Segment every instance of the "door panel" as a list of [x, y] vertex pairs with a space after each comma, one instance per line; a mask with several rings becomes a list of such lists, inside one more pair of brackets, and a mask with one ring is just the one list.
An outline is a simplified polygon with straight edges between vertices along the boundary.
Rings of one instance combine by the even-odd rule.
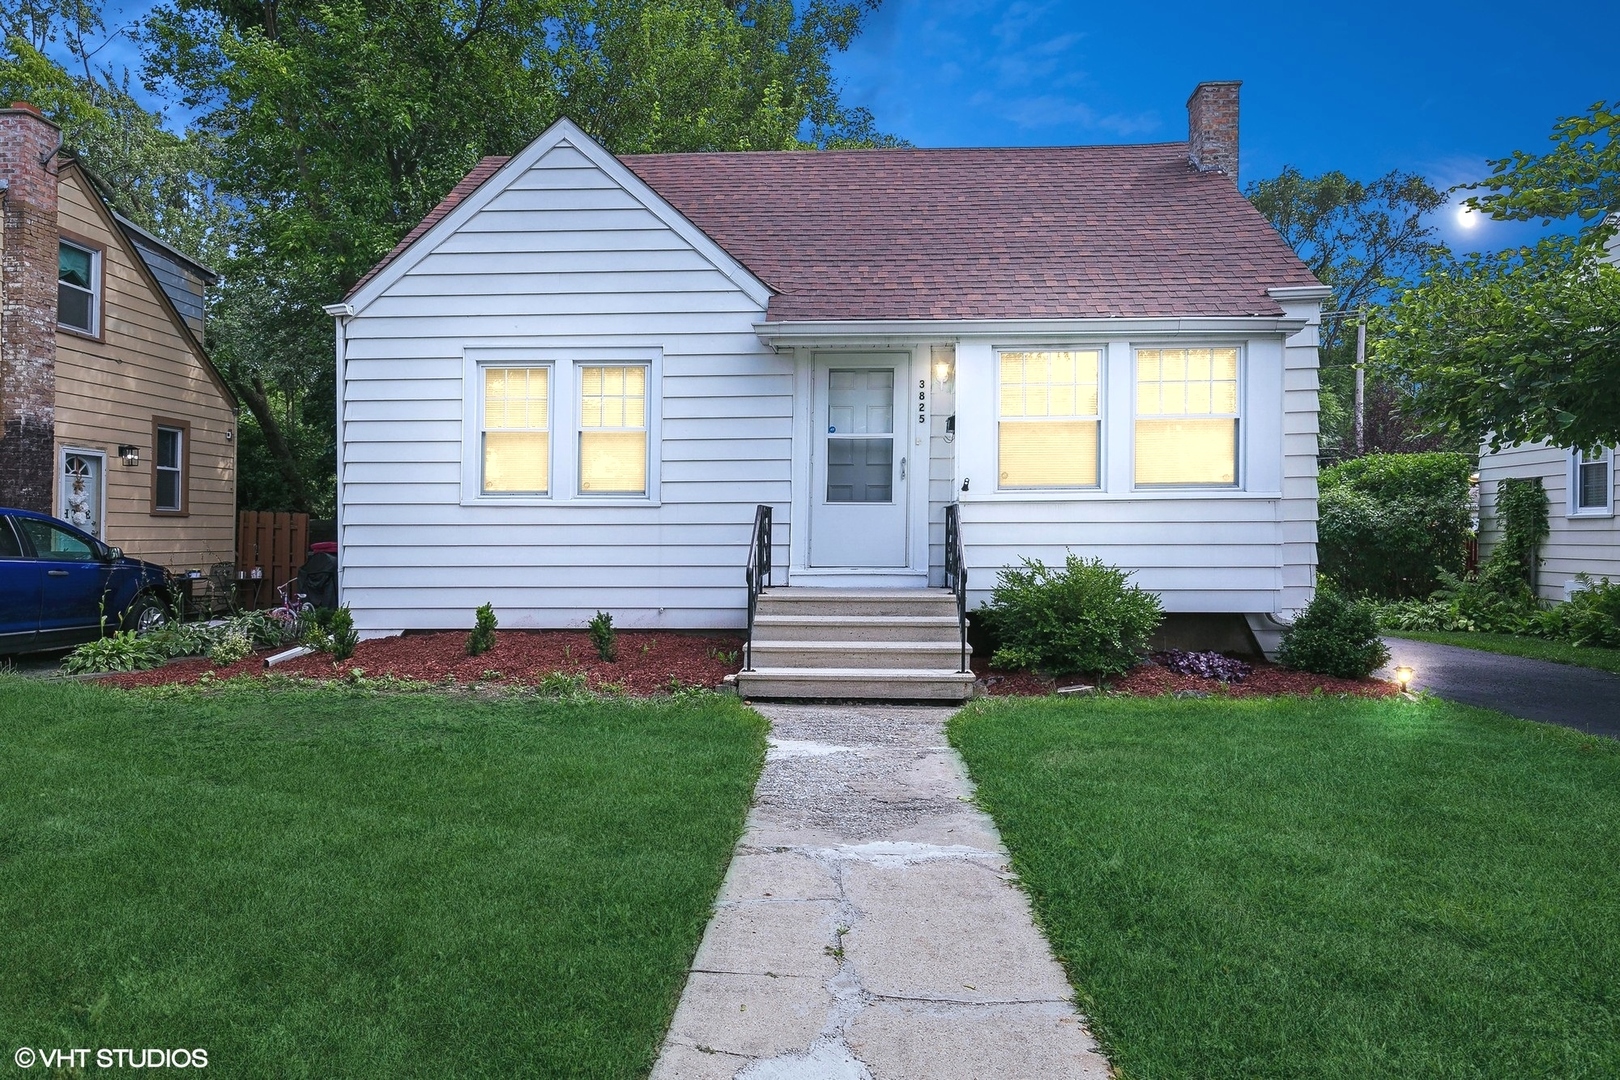
[[62, 469], [59, 485], [61, 496], [57, 517], [98, 538], [103, 536], [101, 516], [104, 459], [101, 455], [71, 450], [63, 452]]
[[43, 570], [34, 560], [26, 557], [8, 518], [0, 515], [0, 651], [12, 652], [25, 651], [34, 645], [39, 620], [41, 581]]
[[814, 445], [812, 449], [812, 487], [809, 565], [819, 568], [897, 568], [907, 566], [908, 470], [904, 432], [896, 432], [896, 420], [905, 414], [904, 390], [909, 369], [908, 355], [818, 355], [814, 373]]
[[78, 534], [51, 523], [31, 518], [16, 518], [15, 522], [32, 546], [36, 564], [41, 568], [41, 612], [38, 644], [43, 647], [72, 643], [96, 636], [100, 632], [103, 596], [113, 567], [100, 559], [99, 552], [90, 542]]

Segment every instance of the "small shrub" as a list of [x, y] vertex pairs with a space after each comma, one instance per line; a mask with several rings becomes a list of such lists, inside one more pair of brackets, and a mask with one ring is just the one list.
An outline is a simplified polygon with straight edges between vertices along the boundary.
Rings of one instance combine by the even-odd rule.
[[1544, 613], [1542, 627], [1546, 636], [1559, 638], [1577, 646], [1587, 647], [1620, 648], [1620, 583], [1613, 583], [1607, 577], [1595, 583], [1589, 575], [1581, 574], [1576, 577], [1585, 587], [1569, 599]]
[[329, 650], [335, 662], [341, 662], [352, 657], [359, 641], [350, 610], [344, 605], [332, 611], [327, 630], [330, 646]]
[[475, 610], [475, 626], [468, 639], [467, 648], [468, 655], [477, 656], [489, 651], [495, 645], [495, 631], [498, 624], [494, 609], [491, 603], [485, 603]]
[[1038, 669], [1057, 675], [1083, 671], [1103, 676], [1125, 673], [1146, 655], [1148, 638], [1163, 618], [1157, 596], [1129, 583], [1127, 574], [1096, 559], [1084, 560], [1070, 552], [1062, 569], [1047, 568], [1043, 563], [1025, 558], [1022, 567], [1002, 568], [988, 608], [982, 609], [999, 642], [991, 661], [1000, 668]]
[[613, 627], [611, 615], [602, 611], [598, 611], [588, 625], [588, 632], [593, 645], [602, 660], [612, 662], [616, 660], [617, 652], [616, 632]]
[[69, 675], [130, 671], [157, 666], [167, 658], [161, 648], [153, 644], [149, 637], [138, 637], [134, 631], [120, 631], [108, 636], [80, 645], [65, 657], [62, 663], [62, 670]]
[[1170, 649], [1159, 657], [1166, 669], [1177, 673], [1215, 680], [1225, 683], [1241, 683], [1252, 671], [1252, 665], [1216, 652], [1188, 652]]
[[1278, 660], [1286, 667], [1316, 674], [1349, 679], [1365, 677], [1388, 661], [1390, 653], [1381, 640], [1373, 605], [1365, 600], [1350, 601], [1328, 588], [1319, 588], [1312, 601], [1283, 636]]
[[217, 666], [228, 666], [245, 659], [254, 653], [254, 642], [246, 630], [239, 628], [230, 628], [219, 636], [206, 651], [206, 657]]

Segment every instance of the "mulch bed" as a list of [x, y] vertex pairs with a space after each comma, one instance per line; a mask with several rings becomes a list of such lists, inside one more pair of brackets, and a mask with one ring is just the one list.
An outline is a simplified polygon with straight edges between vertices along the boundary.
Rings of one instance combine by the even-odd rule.
[[[1375, 679], [1342, 679], [1289, 670], [1262, 660], [1245, 659], [1254, 670], [1240, 682], [1222, 684], [1215, 680], [1172, 672], [1151, 658], [1123, 676], [1106, 681], [1105, 690], [1140, 696], [1179, 694], [1191, 696], [1221, 693], [1234, 697], [1273, 695], [1307, 695], [1319, 690], [1325, 694], [1376, 697], [1393, 696], [1401, 692], [1396, 684]], [[1097, 684], [1095, 677], [1069, 675], [1053, 679], [1028, 672], [1004, 672], [990, 668], [985, 661], [975, 660], [972, 668], [991, 696], [1040, 696], [1065, 687]]]
[[[319, 679], [342, 679], [358, 668], [367, 679], [388, 676], [438, 683], [443, 682], [533, 685], [551, 673], [584, 674], [590, 689], [615, 688], [639, 697], [669, 691], [674, 685], [714, 687], [740, 667], [741, 638], [734, 635], [620, 631], [617, 636], [618, 660], [611, 662], [601, 660], [585, 631], [497, 631], [494, 648], [476, 657], [466, 655], [467, 631], [415, 633], [360, 642], [352, 659], [335, 665], [327, 655], [316, 654], [280, 663], [269, 672]], [[109, 676], [104, 683], [123, 688], [197, 682], [206, 672], [219, 679], [265, 675], [264, 658], [278, 650], [271, 650], [222, 668], [205, 659], [189, 659], [150, 670]]]
[[[351, 660], [334, 665], [328, 656], [316, 654], [277, 664], [272, 673], [318, 679], [347, 679], [356, 669], [368, 678], [391, 677], [437, 683], [531, 686], [554, 673], [583, 674], [590, 689], [610, 689], [640, 697], [667, 692], [675, 686], [719, 687], [724, 677], [740, 670], [742, 639], [736, 635], [670, 632], [620, 631], [616, 662], [601, 661], [586, 633], [579, 631], [497, 631], [495, 648], [477, 657], [466, 656], [466, 631], [416, 633], [361, 642]], [[1399, 692], [1397, 685], [1373, 679], [1347, 680], [1290, 671], [1259, 660], [1244, 681], [1230, 684], [1170, 671], [1151, 659], [1122, 677], [1106, 681], [1106, 690], [1136, 695], [1225, 693], [1233, 697], [1321, 692], [1333, 695], [1390, 696]], [[262, 652], [235, 664], [220, 668], [201, 658], [182, 660], [156, 669], [106, 676], [103, 683], [122, 688], [195, 683], [206, 675], [219, 679], [267, 674], [262, 661], [272, 652]], [[1095, 684], [1097, 679], [1074, 675], [1054, 679], [1033, 673], [1000, 671], [978, 658], [972, 669], [992, 696], [1044, 696], [1064, 687]]]

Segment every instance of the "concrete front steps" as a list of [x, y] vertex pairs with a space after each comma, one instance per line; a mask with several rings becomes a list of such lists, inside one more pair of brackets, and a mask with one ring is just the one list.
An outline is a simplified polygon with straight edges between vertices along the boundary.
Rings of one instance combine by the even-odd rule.
[[738, 693], [749, 698], [794, 699], [963, 701], [973, 696], [973, 674], [960, 672], [961, 652], [960, 633], [954, 597], [943, 589], [844, 589], [795, 587], [767, 589], [759, 597], [753, 636], [753, 669], [737, 674]]

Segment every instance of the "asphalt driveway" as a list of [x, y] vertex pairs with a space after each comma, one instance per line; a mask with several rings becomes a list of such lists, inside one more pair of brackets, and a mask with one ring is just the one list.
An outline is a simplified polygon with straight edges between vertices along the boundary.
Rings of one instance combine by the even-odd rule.
[[1620, 738], [1620, 676], [1599, 670], [1399, 638], [1385, 638], [1393, 657], [1379, 677], [1392, 678], [1393, 667], [1406, 664], [1414, 670], [1413, 688], [1427, 690], [1446, 700], [1498, 710], [1525, 719], [1558, 724], [1590, 733]]

